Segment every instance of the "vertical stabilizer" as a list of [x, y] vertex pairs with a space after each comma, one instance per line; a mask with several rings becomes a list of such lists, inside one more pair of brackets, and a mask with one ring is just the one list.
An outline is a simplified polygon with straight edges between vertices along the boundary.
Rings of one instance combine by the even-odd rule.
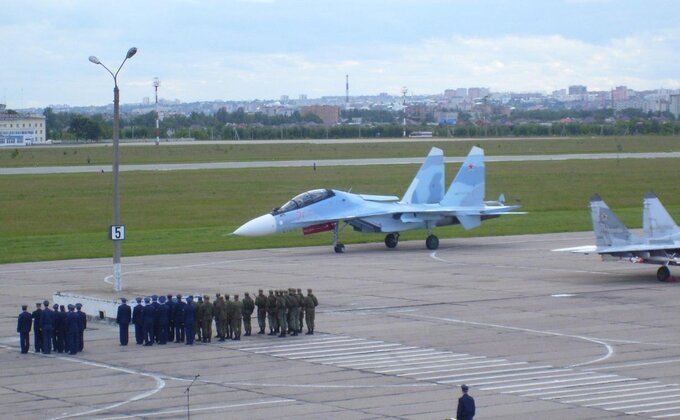
[[484, 203], [485, 187], [485, 176], [484, 153], [481, 148], [474, 146], [469, 153], [441, 202], [441, 205], [450, 206], [483, 207]]
[[647, 192], [643, 201], [643, 228], [645, 236], [652, 238], [668, 237], [669, 236], [680, 234], [680, 230], [670, 215], [657, 197], [653, 192]]
[[637, 244], [642, 242], [641, 238], [631, 233], [611, 210], [598, 194], [594, 194], [590, 199], [591, 215], [593, 228], [596, 238], [596, 244], [598, 248], [605, 247], [620, 246]]
[[443, 152], [440, 148], [433, 147], [429, 153], [403, 197], [401, 202], [407, 204], [413, 204], [436, 203], [440, 202], [444, 194], [445, 171], [444, 164]]

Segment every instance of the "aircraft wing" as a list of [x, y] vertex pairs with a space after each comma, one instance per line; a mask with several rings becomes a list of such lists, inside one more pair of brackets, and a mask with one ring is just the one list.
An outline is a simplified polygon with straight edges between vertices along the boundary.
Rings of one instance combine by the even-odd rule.
[[592, 253], [605, 254], [632, 253], [641, 252], [675, 250], [680, 250], [680, 244], [676, 243], [669, 243], [667, 244], [637, 244], [603, 247], [598, 247], [594, 245], [580, 246], [568, 248], [553, 249], [554, 252], [567, 252], [588, 254]]

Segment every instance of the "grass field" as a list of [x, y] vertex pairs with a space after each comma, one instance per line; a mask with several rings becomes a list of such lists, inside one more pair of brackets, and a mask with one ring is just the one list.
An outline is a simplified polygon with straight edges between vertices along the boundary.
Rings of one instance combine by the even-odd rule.
[[[492, 140], [468, 139], [459, 139], [455, 141], [437, 141], [418, 143], [397, 139], [390, 143], [373, 143], [359, 142], [351, 144], [300, 144], [296, 143], [288, 144], [275, 143], [267, 144], [211, 144], [179, 145], [165, 144], [158, 146], [133, 144], [121, 146], [121, 164], [180, 163], [235, 161], [359, 158], [417, 157], [426, 155], [431, 146], [441, 147], [447, 156], [465, 156], [473, 144], [483, 147], [488, 155], [595, 153], [680, 151], [680, 136], [627, 136], [622, 137], [590, 137], [539, 139], [516, 139], [512, 138]], [[111, 145], [92, 145], [92, 146], [0, 148], [0, 167], [62, 166], [69, 165], [102, 165], [111, 163]]]
[[[419, 165], [391, 165], [385, 166], [307, 168], [270, 168], [260, 169], [162, 172], [121, 172], [121, 200], [122, 218], [127, 230], [127, 238], [122, 245], [123, 256], [289, 246], [330, 244], [329, 232], [304, 237], [300, 232], [257, 238], [242, 238], [227, 235], [245, 221], [269, 211], [300, 192], [315, 188], [326, 187], [366, 193], [402, 196]], [[677, 161], [670, 159], [636, 160], [492, 163], [487, 164], [487, 199], [493, 199], [504, 191], [509, 204], [518, 200], [530, 214], [504, 217], [485, 222], [480, 228], [465, 232], [460, 226], [440, 228], [435, 231], [441, 239], [457, 236], [498, 235], [591, 230], [587, 199], [597, 191], [630, 228], [641, 227], [642, 197], [646, 191], [654, 190], [672, 215], [680, 221], [680, 186], [677, 181]], [[57, 259], [110, 257], [112, 246], [105, 233], [111, 218], [111, 174], [51, 174], [0, 176], [0, 263]], [[383, 234], [359, 234], [347, 229], [342, 234], [343, 243], [374, 242], [382, 248]], [[402, 234], [402, 240], [425, 238], [424, 230]], [[457, 166], [448, 165], [447, 185], [457, 170]]]

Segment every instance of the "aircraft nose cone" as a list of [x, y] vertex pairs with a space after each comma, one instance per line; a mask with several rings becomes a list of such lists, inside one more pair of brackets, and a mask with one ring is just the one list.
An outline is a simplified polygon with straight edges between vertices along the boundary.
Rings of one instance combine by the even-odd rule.
[[270, 213], [251, 220], [238, 228], [234, 233], [235, 235], [244, 236], [261, 236], [276, 233], [276, 220]]

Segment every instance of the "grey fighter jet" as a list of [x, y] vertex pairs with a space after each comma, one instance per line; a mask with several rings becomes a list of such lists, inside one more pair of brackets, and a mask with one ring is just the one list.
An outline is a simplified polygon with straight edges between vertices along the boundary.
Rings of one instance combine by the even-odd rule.
[[587, 254], [592, 253], [600, 254], [604, 259], [627, 260], [631, 262], [662, 265], [657, 272], [657, 280], [662, 281], [668, 281], [671, 275], [668, 265], [680, 265], [680, 229], [654, 193], [648, 192], [645, 196], [643, 202], [643, 236], [631, 233], [606, 204], [599, 195], [595, 194], [590, 201], [591, 215], [593, 227], [596, 238], [596, 245], [557, 249], [553, 251], [564, 251]]
[[304, 235], [332, 230], [334, 251], [338, 253], [345, 252], [345, 246], [339, 242], [340, 228], [348, 225], [360, 232], [386, 232], [385, 245], [389, 248], [396, 248], [400, 232], [416, 229], [427, 229], [426, 247], [432, 251], [438, 248], [439, 240], [432, 232], [435, 227], [448, 225], [461, 224], [466, 230], [479, 226], [482, 220], [498, 217], [503, 214], [523, 214], [512, 211], [519, 205], [505, 205], [503, 195], [496, 201], [484, 201], [485, 189], [485, 170], [483, 149], [476, 147], [472, 148], [448, 190], [445, 190], [445, 169], [443, 151], [433, 147], [408, 188], [403, 197], [358, 194], [331, 189], [315, 189], [298, 195], [269, 213], [249, 221], [237, 229], [233, 234], [243, 236], [260, 236], [302, 228]]

